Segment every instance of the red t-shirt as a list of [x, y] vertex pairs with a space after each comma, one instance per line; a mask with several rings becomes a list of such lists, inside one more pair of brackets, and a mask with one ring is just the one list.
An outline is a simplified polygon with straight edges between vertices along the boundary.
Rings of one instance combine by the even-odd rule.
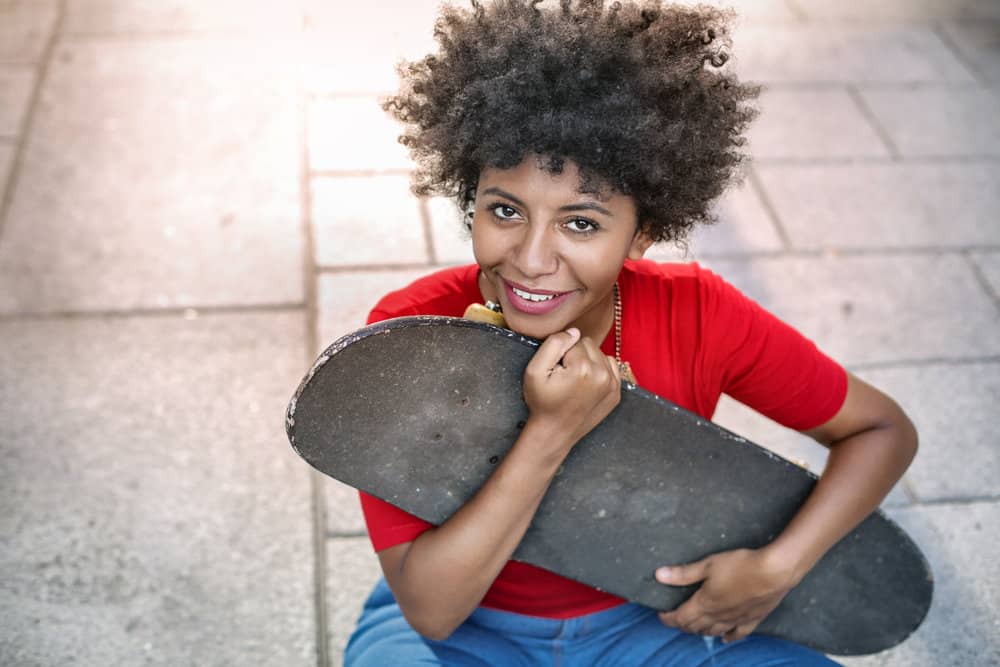
[[[693, 264], [661, 264], [645, 260], [627, 261], [618, 279], [622, 306], [621, 358], [629, 362], [640, 386], [710, 420], [722, 392], [786, 426], [801, 431], [821, 425], [837, 413], [847, 393], [846, 371], [818, 350], [815, 345], [708, 270]], [[624, 600], [526, 563], [509, 561], [481, 602], [482, 606], [531, 615], [560, 619], [576, 617], [618, 605]], [[468, 304], [483, 302], [477, 283], [478, 265], [442, 269], [384, 297], [369, 314], [369, 324], [394, 317], [414, 315], [461, 316]], [[414, 539], [432, 525], [374, 497], [361, 493], [362, 506], [374, 550], [379, 551]], [[614, 355], [613, 327], [601, 347], [605, 354]]]

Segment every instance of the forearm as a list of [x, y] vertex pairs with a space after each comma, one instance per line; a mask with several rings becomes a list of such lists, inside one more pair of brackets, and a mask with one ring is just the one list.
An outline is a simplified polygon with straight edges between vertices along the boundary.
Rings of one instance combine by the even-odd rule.
[[768, 548], [770, 554], [792, 567], [798, 582], [831, 547], [855, 527], [876, 508], [903, 474], [915, 455], [917, 444], [916, 430], [904, 413], [892, 404], [894, 409], [878, 424], [830, 444], [831, 449], [825, 470], [806, 502], [786, 528]]
[[385, 572], [407, 621], [421, 633], [432, 638], [445, 638], [471, 614], [483, 597], [522, 539], [555, 473], [573, 443], [553, 447], [557, 435], [529, 418], [516, 443], [477, 494], [445, 523], [424, 533], [410, 544], [396, 566], [396, 572]]

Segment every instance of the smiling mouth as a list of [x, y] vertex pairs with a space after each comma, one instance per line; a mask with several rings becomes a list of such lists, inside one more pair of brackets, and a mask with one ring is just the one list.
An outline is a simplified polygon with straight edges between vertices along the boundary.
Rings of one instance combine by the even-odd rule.
[[556, 294], [538, 294], [521, 290], [515, 287], [511, 286], [511, 290], [518, 296], [523, 299], [534, 302], [543, 302], [551, 300], [557, 296]]

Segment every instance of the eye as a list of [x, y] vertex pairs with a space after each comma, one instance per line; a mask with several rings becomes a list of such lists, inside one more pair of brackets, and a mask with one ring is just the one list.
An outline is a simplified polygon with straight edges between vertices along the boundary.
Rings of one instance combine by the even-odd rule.
[[581, 218], [576, 218], [569, 221], [565, 224], [566, 228], [573, 232], [583, 234], [595, 232], [599, 227], [597, 224], [589, 220]]
[[513, 208], [504, 204], [496, 204], [491, 207], [491, 212], [498, 218], [506, 220], [515, 219], [520, 217], [517, 211]]

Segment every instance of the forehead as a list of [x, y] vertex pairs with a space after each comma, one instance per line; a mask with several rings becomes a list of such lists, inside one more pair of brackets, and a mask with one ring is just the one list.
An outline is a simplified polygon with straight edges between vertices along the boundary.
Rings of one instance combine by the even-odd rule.
[[504, 169], [489, 167], [481, 171], [478, 186], [480, 192], [493, 186], [509, 191], [520, 198], [529, 198], [538, 200], [579, 201], [598, 201], [608, 205], [633, 206], [632, 198], [618, 192], [606, 184], [599, 182], [589, 182], [581, 176], [580, 170], [574, 162], [567, 160], [561, 162], [561, 170], [557, 171], [550, 168], [550, 162], [543, 157], [529, 156], [516, 166]]

